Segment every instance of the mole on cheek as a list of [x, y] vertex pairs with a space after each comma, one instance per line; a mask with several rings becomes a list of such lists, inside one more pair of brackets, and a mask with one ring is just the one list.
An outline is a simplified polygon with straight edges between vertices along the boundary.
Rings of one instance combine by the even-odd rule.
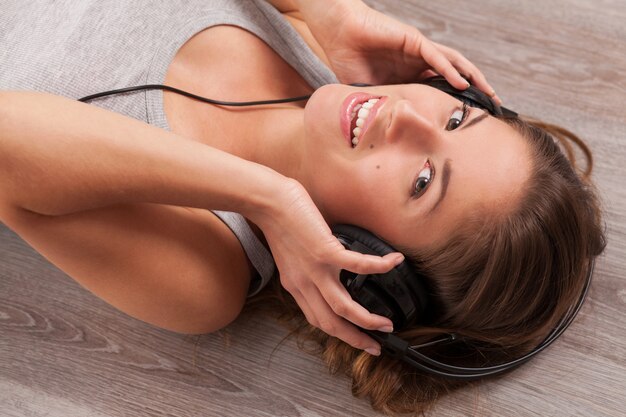
[[376, 169], [380, 169], [380, 165], [376, 165]]
[[372, 145], [371, 143], [369, 146], [370, 149], [373, 149], [374, 147], [373, 143]]

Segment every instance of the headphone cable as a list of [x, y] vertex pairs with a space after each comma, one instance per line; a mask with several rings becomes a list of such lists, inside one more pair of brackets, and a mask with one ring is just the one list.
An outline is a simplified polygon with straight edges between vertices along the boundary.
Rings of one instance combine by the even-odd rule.
[[86, 102], [103, 97], [112, 95], [145, 90], [154, 90], [158, 89], [172, 92], [203, 102], [210, 104], [224, 106], [234, 106], [238, 107], [263, 105], [302, 101], [308, 100], [312, 95], [306, 95], [289, 98], [269, 100], [252, 101], [244, 102], [235, 102], [216, 100], [196, 95], [170, 86], [159, 84], [149, 84], [145, 85], [135, 86], [106, 91], [86, 96], [77, 100], [81, 102]]

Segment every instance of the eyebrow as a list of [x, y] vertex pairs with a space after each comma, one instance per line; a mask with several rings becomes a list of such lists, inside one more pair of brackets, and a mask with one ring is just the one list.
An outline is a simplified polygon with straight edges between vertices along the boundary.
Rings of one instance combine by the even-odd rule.
[[[437, 200], [431, 208], [428, 213], [429, 216], [444, 198], [446, 194], [448, 186], [451, 173], [450, 163], [451, 161], [450, 159], [446, 159], [442, 171], [442, 180], [441, 191], [439, 196]], [[474, 120], [478, 119], [478, 117], [475, 119]]]
[[[433, 212], [443, 199], [445, 197], [449, 183], [450, 177], [452, 170], [450, 166], [451, 159], [446, 159], [443, 166], [442, 171], [442, 182], [440, 194], [436, 201], [427, 214], [428, 216]], [[478, 123], [483, 120], [488, 116], [488, 112], [484, 112], [484, 113], [476, 117], [470, 121], [464, 124], [460, 129], [464, 129]]]
[[483, 120], [488, 116], [488, 112], [485, 111], [484, 113], [468, 122], [462, 125], [460, 129], [459, 130], [465, 129], [470, 127], [475, 124]]

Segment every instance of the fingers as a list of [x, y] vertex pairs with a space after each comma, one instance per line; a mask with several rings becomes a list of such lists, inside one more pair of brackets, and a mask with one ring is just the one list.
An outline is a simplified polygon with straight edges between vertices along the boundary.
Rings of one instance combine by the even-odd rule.
[[472, 63], [459, 52], [446, 46], [424, 39], [421, 45], [421, 54], [424, 59], [433, 69], [446, 78], [449, 83], [457, 89], [464, 90], [470, 86], [469, 81], [478, 88], [490, 96], [501, 106], [502, 102], [491, 85], [487, 82], [483, 73]]
[[[286, 290], [290, 292], [300, 307], [309, 323], [330, 335], [338, 338], [355, 348], [365, 350], [372, 355], [379, 355], [381, 348], [378, 342], [358, 329], [355, 325], [365, 329], [376, 330], [384, 332], [393, 332], [393, 323], [389, 319], [372, 313], [351, 298], [349, 293], [339, 280], [336, 275], [324, 273], [308, 277], [288, 276], [281, 276], [281, 282]], [[351, 270], [357, 273], [382, 273], [388, 271], [404, 259], [401, 253], [392, 253], [383, 257], [362, 254], [343, 249], [341, 255], [333, 266], [334, 274], [338, 274], [338, 268]], [[298, 281], [297, 285], [291, 284]]]
[[330, 335], [338, 338], [355, 348], [365, 350], [369, 353], [378, 356], [381, 349], [380, 344], [354, 326], [351, 322], [357, 323], [360, 327], [374, 330], [387, 331], [392, 331], [391, 320], [370, 313], [364, 308], [351, 299], [344, 287], [336, 281], [334, 282], [339, 285], [334, 288], [327, 287], [328, 293], [324, 294], [316, 289], [312, 288], [307, 291], [307, 298], [299, 291], [294, 297], [305, 314], [309, 323]]
[[382, 257], [375, 255], [370, 255], [348, 250], [343, 250], [335, 254], [334, 264], [338, 265], [341, 269], [345, 269], [360, 274], [371, 274], [387, 272], [404, 260], [404, 256], [398, 252], [388, 254]]
[[335, 315], [339, 316], [360, 327], [371, 330], [376, 330], [384, 332], [391, 332], [393, 329], [393, 323], [387, 318], [371, 313], [357, 302], [352, 299], [350, 295], [340, 282], [336, 281], [328, 281], [326, 284], [319, 287], [319, 292], [330, 308]]
[[475, 86], [493, 98], [500, 106], [502, 103], [492, 86], [488, 83], [484, 75], [475, 65], [459, 52], [449, 47], [433, 42], [433, 43], [446, 57], [458, 71], [462, 74], [464, 78], [471, 82]]
[[454, 87], [460, 90], [464, 90], [470, 86], [469, 82], [461, 76], [461, 75], [446, 55], [432, 42], [427, 39], [423, 39], [420, 48], [421, 55], [428, 64], [438, 73], [445, 77], [448, 82]]

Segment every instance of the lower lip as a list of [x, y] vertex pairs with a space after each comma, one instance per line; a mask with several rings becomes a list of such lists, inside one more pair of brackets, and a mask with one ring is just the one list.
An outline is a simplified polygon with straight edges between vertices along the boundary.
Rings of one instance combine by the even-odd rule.
[[[340, 121], [341, 129], [345, 139], [351, 148], [352, 146], [352, 133], [350, 130], [352, 111], [357, 104], [366, 102], [367, 100], [381, 97], [363, 93], [352, 93], [344, 100], [340, 110]], [[375, 113], [371, 115], [372, 121]]]

